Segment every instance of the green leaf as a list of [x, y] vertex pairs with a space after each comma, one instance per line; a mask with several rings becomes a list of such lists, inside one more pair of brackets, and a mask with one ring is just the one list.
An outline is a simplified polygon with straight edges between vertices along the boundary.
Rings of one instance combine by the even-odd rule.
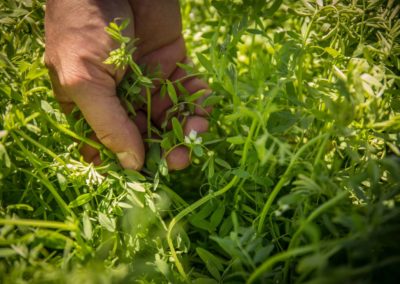
[[62, 191], [65, 191], [67, 187], [68, 183], [66, 177], [60, 173], [57, 173], [57, 179], [59, 184]]
[[223, 265], [220, 259], [218, 258], [208, 251], [200, 247], [196, 247], [196, 251], [199, 256], [206, 265], [207, 270], [209, 271], [212, 276], [218, 280], [221, 278], [220, 270], [221, 271], [223, 271]]
[[315, 269], [324, 267], [327, 263], [327, 261], [326, 256], [325, 256], [320, 253], [317, 253], [312, 255], [304, 257], [300, 260], [297, 266], [297, 271], [301, 273], [302, 272], [313, 270]]
[[143, 77], [142, 72], [139, 66], [132, 60], [130, 60], [129, 65], [129, 66], [137, 77], [142, 81], [142, 80], [146, 80], [141, 77]]
[[38, 78], [48, 74], [48, 73], [47, 69], [38, 69], [34, 68], [36, 69], [30, 69], [28, 74], [26, 78], [30, 80], [34, 80]]
[[182, 127], [180, 123], [176, 117], [172, 117], [172, 125], [174, 133], [176, 137], [179, 141], [179, 142], [183, 142], [184, 140], [184, 136]]
[[45, 247], [55, 249], [65, 249], [67, 242], [71, 242], [70, 241], [67, 237], [62, 234], [55, 231], [40, 229], [35, 232], [36, 237]]
[[252, 34], [259, 35], [263, 35], [264, 33], [264, 32], [258, 29], [254, 29], [250, 28], [251, 29], [247, 29], [247, 33], [248, 32]]
[[141, 84], [147, 87], [153, 87], [153, 83], [152, 83], [151, 79], [145, 76], [140, 76], [139, 79]]
[[265, 134], [258, 138], [257, 140], [254, 144], [254, 146], [256, 150], [258, 158], [261, 163], [261, 165], [264, 165], [267, 161], [268, 156], [267, 155], [267, 150], [265, 145], [267, 140], [267, 135]]
[[143, 203], [133, 191], [130, 191], [128, 195], [127, 194], [127, 198], [132, 204], [137, 206], [141, 208], [144, 208], [144, 204]]
[[168, 176], [168, 166], [165, 158], [164, 158], [160, 160], [158, 167], [159, 171], [162, 176]]
[[161, 259], [159, 255], [157, 253], [156, 257], [155, 264], [157, 268], [164, 276], [168, 278], [170, 274], [170, 268], [168, 264], [165, 260]]
[[226, 139], [227, 141], [228, 142], [235, 145], [240, 145], [245, 143], [245, 138], [243, 136], [239, 135], [237, 136], [229, 137]]
[[17, 253], [14, 249], [8, 248], [0, 248], [0, 259], [3, 258], [5, 258], [13, 256], [17, 254]]
[[41, 100], [41, 107], [45, 112], [50, 113], [54, 113], [55, 110], [54, 109], [47, 101], [43, 100]]
[[163, 138], [160, 144], [161, 148], [165, 150], [167, 150], [171, 148], [172, 146], [172, 144], [169, 137], [167, 136]]
[[146, 179], [143, 175], [136, 171], [131, 169], [126, 169], [123, 171], [125, 175], [129, 180], [134, 181], [145, 181]]
[[270, 244], [257, 250], [254, 256], [253, 260], [255, 264], [257, 264], [263, 262], [272, 252], [275, 247], [273, 244]]
[[211, 158], [209, 162], [207, 176], [209, 179], [213, 177], [215, 173], [214, 163], [214, 159]]
[[269, 9], [266, 10], [264, 14], [265, 17], [270, 17], [278, 10], [281, 5], [283, 1], [284, 0], [275, 0]]
[[225, 212], [225, 207], [222, 203], [218, 205], [216, 209], [212, 214], [210, 218], [210, 223], [211, 225], [214, 229], [218, 227], [218, 226], [222, 220]]
[[193, 215], [189, 218], [190, 223], [194, 226], [208, 231], [212, 231], [212, 228], [209, 222], [205, 220], [214, 210], [216, 205], [215, 202], [208, 202], [207, 204], [202, 207], [200, 211]]
[[114, 232], [116, 228], [115, 220], [109, 217], [105, 214], [101, 212], [99, 212], [98, 218], [100, 225], [110, 232]]
[[105, 31], [107, 32], [110, 37], [119, 43], [123, 43], [122, 37], [120, 33], [109, 27], [105, 27]]
[[83, 214], [82, 223], [83, 221], [83, 235], [85, 239], [90, 240], [92, 239], [92, 226], [88, 213], [85, 211]]
[[70, 202], [68, 206], [71, 208], [73, 208], [81, 206], [91, 201], [93, 197], [93, 194], [91, 193], [86, 193], [79, 196], [74, 200], [71, 202]]
[[120, 31], [119, 26], [114, 22], [110, 22], [109, 24], [109, 28], [115, 31]]
[[[11, 166], [11, 162], [6, 150], [6, 149], [2, 143], [0, 141], [0, 165], [3, 167], [10, 168]], [[1, 172], [0, 174], [0, 178], [2, 176]]]
[[187, 98], [191, 96], [190, 95], [188, 91], [182, 84], [182, 82], [178, 81], [176, 81], [175, 84], [175, 86], [180, 94], [181, 95], [185, 98], [185, 101], [187, 101]]
[[226, 253], [232, 257], [236, 257], [240, 259], [244, 256], [242, 254], [236, 246], [235, 242], [228, 236], [223, 238], [216, 236], [210, 236], [210, 239], [214, 240]]
[[219, 236], [224, 237], [229, 234], [229, 233], [232, 229], [233, 225], [232, 220], [232, 218], [225, 218], [222, 223], [219, 229]]
[[336, 50], [330, 47], [326, 47], [324, 50], [334, 58], [336, 58], [340, 56], [341, 55], [340, 52], [339, 52]]
[[167, 91], [166, 88], [168, 87], [166, 87], [167, 85], [166, 84], [162, 84], [159, 95], [161, 96], [159, 97], [163, 98], [165, 95]]
[[125, 202], [119, 202], [117, 203], [119, 207], [127, 209], [130, 209], [134, 207], [132, 205]]
[[203, 89], [201, 90], [200, 90], [186, 97], [185, 100], [188, 102], [194, 102], [196, 101], [200, 98], [204, 96], [205, 92], [205, 90]]
[[7, 206], [7, 210], [15, 210], [13, 209], [20, 210], [31, 211], [35, 210], [29, 205], [25, 204], [12, 204]]
[[170, 82], [172, 81], [166, 80], [167, 88], [167, 92], [171, 100], [174, 104], [177, 104], [178, 103], [178, 99], [177, 96], [176, 91], [172, 83]]
[[213, 69], [212, 65], [210, 60], [206, 58], [203, 54], [199, 53], [196, 54], [198, 59], [200, 63], [208, 72], [212, 73]]
[[119, 29], [120, 31], [125, 30], [128, 26], [130, 22], [130, 19], [128, 18], [126, 19], [124, 19], [121, 23], [119, 27]]
[[216, 158], [215, 161], [215, 163], [225, 168], [226, 169], [231, 169], [231, 167], [229, 163], [224, 160], [220, 159], [221, 158]]
[[203, 101], [201, 105], [204, 107], [211, 106], [215, 105], [223, 100], [224, 97], [222, 96], [215, 95], [211, 95], [209, 96]]
[[202, 146], [196, 144], [196, 145], [193, 146], [192, 149], [194, 153], [197, 157], [201, 157], [205, 154], [204, 153]]
[[127, 182], [126, 185], [128, 188], [133, 190], [137, 192], [145, 192], [146, 190], [143, 184], [136, 182]]

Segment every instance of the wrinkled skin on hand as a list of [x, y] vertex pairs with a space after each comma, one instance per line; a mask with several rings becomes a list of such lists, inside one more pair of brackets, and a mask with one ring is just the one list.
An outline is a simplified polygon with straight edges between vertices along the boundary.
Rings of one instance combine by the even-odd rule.
[[[117, 70], [112, 66], [103, 63], [110, 51], [119, 47], [103, 29], [116, 18], [130, 19], [130, 23], [124, 34], [132, 38], [139, 38], [134, 56], [135, 61], [141, 65], [145, 65], [147, 70], [151, 71], [161, 68], [161, 77], [174, 81], [187, 75], [175, 63], [187, 61], [184, 41], [181, 32], [181, 19], [178, 0], [112, 0], [47, 0], [45, 25], [46, 37], [45, 61], [48, 66], [55, 96], [59, 102], [63, 111], [67, 113], [77, 106], [95, 133], [91, 138], [99, 141], [117, 155], [123, 167], [139, 170], [144, 164], [145, 152], [142, 136], [146, 131], [146, 111], [138, 109], [136, 118], [132, 122], [116, 94], [116, 88], [125, 75], [126, 70]], [[152, 91], [151, 120], [159, 127], [166, 116], [166, 112], [173, 104], [167, 96], [162, 98], [159, 94], [159, 90], [156, 86]], [[182, 169], [190, 164], [188, 151], [184, 146], [175, 148], [168, 156], [167, 161], [170, 170]], [[203, 110], [196, 108], [195, 114], [187, 119], [183, 129], [187, 135], [192, 129], [202, 133], [208, 129], [208, 123]], [[197, 78], [190, 78], [183, 81], [183, 85], [190, 94], [205, 88], [209, 93], [207, 84]], [[87, 161], [100, 164], [99, 152], [85, 144], [80, 151]]]

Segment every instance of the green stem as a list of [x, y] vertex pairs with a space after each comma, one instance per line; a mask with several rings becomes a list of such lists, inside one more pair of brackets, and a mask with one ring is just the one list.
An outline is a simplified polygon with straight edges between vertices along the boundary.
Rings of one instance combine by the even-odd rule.
[[146, 87], [147, 105], [147, 135], [148, 139], [151, 139], [152, 134], [151, 131], [151, 95], [150, 88], [148, 87]]
[[19, 219], [0, 219], [0, 225], [10, 225], [23, 226], [40, 227], [56, 229], [63, 230], [72, 231], [76, 231], [78, 227], [74, 224], [68, 224], [60, 222], [52, 221], [41, 220]]
[[261, 234], [267, 214], [273, 202], [278, 194], [285, 183], [289, 180], [292, 169], [294, 166], [296, 162], [304, 151], [309, 147], [314, 144], [320, 139], [328, 135], [326, 134], [322, 134], [312, 139], [306, 144], [301, 147], [292, 158], [286, 170], [279, 181], [274, 188], [271, 193], [261, 213], [260, 220], [258, 226], [258, 233]]
[[171, 251], [171, 254], [175, 261], [175, 265], [180, 273], [186, 281], [188, 281], [188, 277], [179, 259], [175, 250], [171, 235], [173, 229], [177, 223], [187, 215], [195, 210], [210, 200], [225, 193], [236, 184], [239, 179], [238, 176], [234, 176], [234, 177], [226, 186], [214, 193], [208, 195], [200, 199], [191, 205], [187, 207], [175, 216], [171, 221], [168, 227], [167, 237], [167, 241]]
[[163, 157], [166, 158], [171, 152], [172, 151], [176, 148], [180, 146], [185, 145], [184, 141], [183, 143], [182, 141], [181, 143], [179, 143], [175, 145], [169, 149], [168, 150], [168, 151], [164, 153]]
[[[315, 159], [314, 160], [314, 168], [316, 168], [324, 153], [325, 148], [328, 141], [329, 136], [326, 136], [325, 138], [320, 145], [320, 146]], [[313, 171], [312, 174], [312, 178], [315, 178], [316, 171]]]
[[302, 224], [298, 229], [293, 236], [291, 240], [288, 248], [290, 249], [291, 248], [297, 244], [297, 240], [300, 235], [306, 226], [310, 223], [318, 216], [341, 200], [347, 196], [347, 192], [343, 191], [331, 199], [320, 206], [310, 214], [308, 218]]
[[[61, 164], [65, 165], [65, 162], [53, 152], [49, 149], [44, 146], [33, 139], [28, 135], [21, 131], [17, 130], [16, 133], [37, 147], [41, 149], [50, 156], [54, 159], [61, 163]], [[14, 138], [15, 140], [15, 137]]]
[[[186, 273], [178, 257], [174, 247], [173, 242], [171, 237], [172, 231], [176, 224], [187, 215], [195, 210], [210, 200], [219, 196], [223, 194], [233, 187], [239, 180], [239, 176], [234, 176], [232, 180], [224, 187], [216, 192], [208, 195], [202, 198], [191, 205], [187, 207], [175, 216], [171, 221], [168, 228], [167, 237], [167, 241], [171, 251], [172, 257], [174, 258], [176, 267], [185, 280], [185, 281], [189, 281]], [[248, 156], [248, 152], [252, 139], [252, 137], [257, 125], [257, 120], [253, 118], [252, 124], [250, 128], [248, 136], [243, 149], [243, 154], [241, 163], [242, 167], [246, 162]]]
[[160, 188], [166, 192], [170, 197], [171, 198], [177, 203], [185, 207], [189, 206], [189, 204], [176, 193], [170, 188], [167, 186], [163, 184], [159, 184], [159, 188]]
[[[19, 168], [19, 170], [26, 173], [27, 174], [32, 176], [40, 181], [45, 185], [56, 200], [59, 205], [64, 212], [65, 213], [74, 216], [74, 214], [70, 208], [68, 206], [63, 199], [58, 193], [58, 192], [48, 180], [46, 176], [41, 172], [41, 169], [37, 169], [40, 176], [38, 176], [34, 174], [30, 171], [22, 168]], [[31, 160], [35, 160], [34, 156], [30, 153], [28, 149], [17, 139], [15, 139], [15, 135], [12, 134], [13, 138], [16, 143], [27, 156]]]
[[257, 120], [255, 119], [253, 119], [252, 122], [247, 139], [246, 140], [244, 145], [242, 158], [241, 161], [241, 166], [244, 166], [247, 160], [248, 152], [250, 146], [252, 141], [253, 135], [254, 132], [257, 126]]
[[47, 91], [49, 91], [48, 87], [40, 86], [39, 87], [35, 87], [24, 93], [24, 96], [28, 96], [36, 92]]
[[47, 180], [46, 176], [42, 173], [40, 169], [38, 169], [38, 172], [39, 176], [38, 176], [27, 170], [20, 168], [19, 170], [27, 174], [32, 176], [37, 179], [48, 189], [55, 199], [58, 204], [61, 208], [64, 213], [74, 216], [76, 215], [73, 212], [68, 206], [63, 199], [58, 193], [56, 188]]
[[102, 145], [88, 138], [82, 136], [64, 127], [60, 124], [54, 121], [47, 115], [45, 116], [52, 126], [56, 128], [63, 133], [73, 138], [83, 142], [88, 145], [96, 149], [96, 150], [100, 150], [104, 147]]
[[[297, 245], [297, 241], [300, 235], [306, 227], [309, 224], [318, 216], [320, 215], [341, 200], [347, 196], [347, 192], [343, 191], [331, 199], [320, 206], [310, 214], [308, 218], [304, 221], [293, 235], [289, 244], [288, 249], [289, 250], [293, 248], [293, 247]], [[286, 261], [284, 269], [284, 278], [286, 281], [289, 266], [289, 262], [287, 261]]]
[[[246, 140], [243, 149], [243, 153], [242, 158], [240, 163], [242, 168], [243, 167], [244, 167], [247, 160], [248, 152], [250, 146], [252, 141], [253, 136], [258, 124], [257, 125], [257, 120], [253, 118], [252, 122], [247, 139]], [[234, 196], [235, 202], [235, 207], [238, 205], [239, 201], [238, 197], [243, 185], [245, 181], [244, 179], [239, 186], [238, 186]]]
[[276, 263], [287, 259], [293, 257], [311, 252], [319, 247], [320, 246], [313, 244], [315, 245], [310, 245], [291, 250], [286, 251], [275, 255], [270, 257], [255, 270], [250, 276], [246, 283], [249, 284], [253, 283], [253, 282], [274, 266]]

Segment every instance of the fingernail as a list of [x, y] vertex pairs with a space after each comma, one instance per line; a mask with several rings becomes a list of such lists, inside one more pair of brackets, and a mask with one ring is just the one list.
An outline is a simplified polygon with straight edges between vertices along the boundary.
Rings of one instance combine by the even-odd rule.
[[129, 169], [140, 170], [142, 166], [140, 162], [138, 160], [135, 154], [131, 152], [121, 152], [116, 154], [123, 168]]

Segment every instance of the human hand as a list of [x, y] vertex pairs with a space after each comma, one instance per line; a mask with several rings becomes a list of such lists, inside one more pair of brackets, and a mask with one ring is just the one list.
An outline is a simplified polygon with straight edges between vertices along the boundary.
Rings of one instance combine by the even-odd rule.
[[[76, 104], [95, 133], [92, 139], [98, 140], [117, 155], [123, 167], [139, 170], [143, 165], [145, 153], [142, 136], [147, 131], [145, 110], [138, 109], [136, 118], [132, 122], [116, 95], [116, 87], [125, 74], [126, 70], [117, 70], [112, 66], [103, 63], [110, 51], [118, 47], [103, 29], [116, 18], [130, 19], [131, 23], [124, 32], [126, 36], [139, 39], [134, 58], [140, 65], [144, 64], [149, 72], [161, 66], [161, 77], [173, 81], [186, 76], [185, 72], [177, 67], [176, 63], [187, 61], [184, 41], [181, 34], [181, 21], [178, 0], [150, 0], [146, 1], [126, 0], [105, 1], [99, 0], [47, 0], [45, 26], [46, 34], [46, 49], [45, 60], [50, 72], [54, 93], [64, 112], [71, 112]], [[166, 111], [173, 105], [169, 98], [159, 96], [157, 87], [152, 90], [151, 119], [159, 127], [166, 116]], [[170, 170], [181, 169], [190, 164], [188, 150], [184, 147], [176, 147], [166, 158]], [[195, 115], [188, 118], [184, 126], [186, 136], [192, 129], [202, 133], [209, 127], [203, 110], [196, 108]], [[190, 94], [209, 87], [197, 78], [191, 78], [181, 82]], [[85, 144], [81, 150], [85, 160], [98, 164], [100, 160], [98, 152]]]

